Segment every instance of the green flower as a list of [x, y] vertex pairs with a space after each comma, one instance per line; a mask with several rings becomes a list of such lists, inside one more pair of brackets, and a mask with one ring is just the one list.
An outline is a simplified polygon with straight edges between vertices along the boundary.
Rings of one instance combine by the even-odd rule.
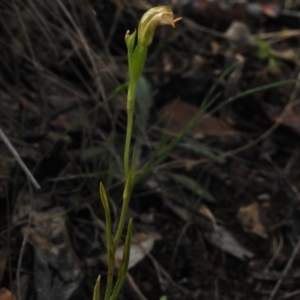
[[151, 9], [146, 12], [142, 17], [139, 24], [138, 29], [138, 44], [148, 47], [152, 42], [155, 30], [157, 26], [162, 25], [170, 25], [175, 28], [175, 22], [179, 21], [181, 18], [174, 19], [173, 11], [169, 7], [165, 6], [159, 6]]

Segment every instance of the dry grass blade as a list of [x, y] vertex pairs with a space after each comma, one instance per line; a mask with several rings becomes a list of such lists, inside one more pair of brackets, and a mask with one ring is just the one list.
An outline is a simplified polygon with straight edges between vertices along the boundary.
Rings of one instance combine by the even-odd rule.
[[28, 178], [36, 189], [40, 189], [41, 188], [39, 184], [34, 177], [23, 161], [19, 154], [6, 136], [2, 129], [0, 127], [0, 136], [10, 151], [17, 161], [20, 166], [26, 174]]

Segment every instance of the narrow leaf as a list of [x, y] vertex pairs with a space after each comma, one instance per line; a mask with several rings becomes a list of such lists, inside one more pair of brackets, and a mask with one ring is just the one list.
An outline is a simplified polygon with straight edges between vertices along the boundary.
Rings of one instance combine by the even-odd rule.
[[100, 193], [100, 197], [104, 208], [105, 216], [105, 223], [106, 235], [107, 243], [108, 255], [110, 252], [110, 250], [112, 246], [112, 233], [111, 229], [112, 227], [111, 220], [111, 216], [109, 204], [108, 200], [103, 183], [101, 181], [100, 184], [100, 189], [99, 187]]
[[121, 291], [123, 284], [125, 280], [129, 262], [130, 256], [131, 241], [132, 235], [132, 228], [133, 224], [132, 223], [132, 219], [130, 219], [129, 222], [128, 226], [127, 231], [123, 253], [123, 259], [119, 270], [118, 277], [112, 296], [111, 295], [110, 300], [116, 300], [118, 297]]
[[101, 276], [99, 275], [96, 281], [94, 288], [93, 296], [93, 300], [100, 300], [100, 284]]
[[150, 83], [147, 80], [144, 76], [141, 76], [138, 81], [137, 83], [136, 90], [136, 105], [137, 103], [136, 110], [136, 122], [139, 132], [145, 133], [147, 129], [147, 124], [152, 103], [153, 98], [152, 95], [152, 91]]
[[135, 48], [131, 58], [130, 67], [130, 74], [129, 72], [131, 82], [132, 82], [135, 84], [137, 84], [137, 82], [143, 71], [145, 63], [147, 57], [147, 53], [148, 49], [145, 46], [138, 44]]
[[192, 141], [188, 141], [181, 144], [179, 146], [185, 149], [190, 150], [198, 154], [201, 154], [219, 163], [224, 163], [225, 161], [225, 159], [218, 155], [217, 155], [214, 153], [212, 151], [209, 147], [204, 144], [197, 142]]
[[129, 34], [129, 30], [126, 34], [125, 37], [125, 41], [127, 46], [128, 54], [129, 59], [128, 59], [130, 62], [130, 59], [134, 51], [135, 46], [136, 34], [136, 30], [131, 34]]
[[125, 40], [127, 47], [128, 58], [129, 74], [131, 74], [132, 64], [132, 59], [135, 46], [136, 34], [136, 29], [130, 36], [129, 33], [126, 33]]
[[196, 181], [184, 175], [180, 175], [171, 173], [170, 176], [173, 180], [179, 183], [185, 188], [196, 194], [201, 197], [211, 202], [214, 202], [215, 200], [213, 196], [205, 189], [199, 185]]
[[135, 179], [135, 151], [134, 151], [132, 164], [129, 171], [125, 185], [124, 191], [123, 194], [123, 199], [127, 199], [129, 200], [130, 198], [134, 183]]
[[132, 230], [133, 224], [132, 219], [130, 219], [128, 225], [127, 231], [124, 248], [123, 260], [119, 271], [119, 277], [125, 277], [127, 272], [130, 256], [131, 241], [132, 235]]

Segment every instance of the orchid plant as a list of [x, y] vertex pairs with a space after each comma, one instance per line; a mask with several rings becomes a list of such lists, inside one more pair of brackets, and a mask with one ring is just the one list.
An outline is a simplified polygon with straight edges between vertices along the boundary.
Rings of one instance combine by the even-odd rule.
[[[127, 213], [135, 178], [135, 153], [131, 146], [135, 103], [137, 82], [140, 77], [143, 70], [147, 56], [148, 46], [152, 43], [155, 30], [158, 25], [170, 25], [175, 28], [175, 23], [182, 18], [174, 19], [173, 11], [168, 6], [159, 6], [148, 10], [142, 17], [139, 23], [137, 32], [136, 29], [131, 35], [128, 31], [125, 36], [125, 41], [127, 46], [129, 75], [129, 83], [127, 97], [127, 121], [124, 154], [124, 165], [125, 183], [123, 193], [123, 199], [120, 217], [118, 223], [116, 232], [113, 235], [110, 207], [107, 195], [103, 184], [100, 182], [100, 197], [104, 208], [105, 216], [107, 259], [108, 269], [106, 286], [104, 296], [104, 300], [116, 300], [119, 295], [125, 279], [130, 256], [130, 252], [132, 229], [132, 219], [129, 220], [123, 251], [123, 258], [118, 271], [117, 280], [114, 282], [116, 270], [116, 251], [120, 243], [122, 235], [124, 230]], [[100, 300], [100, 275], [95, 283], [93, 300]]]

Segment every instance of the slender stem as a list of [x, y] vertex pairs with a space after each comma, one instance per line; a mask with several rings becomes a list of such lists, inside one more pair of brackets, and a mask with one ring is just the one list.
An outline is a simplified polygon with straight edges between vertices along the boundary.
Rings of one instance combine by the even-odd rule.
[[128, 90], [127, 99], [127, 120], [126, 137], [125, 141], [124, 158], [124, 168], [125, 176], [126, 180], [128, 178], [130, 161], [130, 148], [132, 135], [133, 123], [134, 109], [134, 105], [136, 94], [136, 83], [134, 83], [130, 82]]
[[134, 111], [134, 105], [136, 94], [136, 83], [130, 82], [128, 90], [127, 99], [127, 123], [126, 134], [124, 154], [124, 169], [126, 181], [123, 196], [123, 200], [120, 218], [117, 229], [114, 239], [112, 250], [115, 251], [119, 243], [124, 227], [126, 219], [127, 214], [131, 191], [130, 185], [133, 183], [129, 182], [132, 180], [130, 174], [130, 156], [131, 142], [133, 125]]
[[[128, 229], [124, 247], [123, 260], [120, 267], [118, 279], [113, 289], [113, 278], [115, 270], [116, 257], [116, 251], [120, 241], [124, 228], [130, 199], [135, 179], [135, 152], [134, 150], [131, 158], [131, 144], [133, 127], [134, 111], [134, 104], [136, 96], [136, 90], [137, 82], [141, 75], [144, 67], [147, 55], [147, 47], [152, 41], [154, 31], [157, 25], [169, 24], [173, 26], [178, 19], [173, 20], [173, 13], [170, 8], [163, 6], [150, 10], [145, 16], [147, 22], [140, 22], [139, 29], [139, 35], [136, 42], [136, 31], [132, 34], [126, 33], [125, 40], [128, 51], [129, 75], [130, 79], [127, 96], [127, 120], [124, 155], [124, 167], [125, 185], [123, 193], [123, 200], [120, 217], [114, 238], [112, 237], [110, 212], [109, 205], [103, 185], [100, 185], [100, 193], [105, 212], [106, 222], [106, 229], [108, 265], [108, 274], [105, 295], [105, 300], [116, 300], [119, 294], [127, 272], [130, 255], [130, 248], [132, 229], [132, 220], [129, 221]], [[168, 19], [172, 14], [172, 20]], [[141, 29], [142, 24], [145, 28]]]
[[130, 193], [124, 193], [123, 196], [123, 201], [120, 218], [119, 221], [117, 230], [115, 235], [114, 240], [112, 247], [113, 252], [115, 252], [121, 238], [121, 234], [122, 235], [125, 223], [128, 209], [128, 206], [130, 198]]
[[105, 218], [106, 224], [105, 223], [106, 233], [106, 241], [107, 249], [108, 269], [107, 280], [105, 294], [105, 300], [109, 300], [110, 298], [113, 284], [113, 280], [115, 264], [115, 256], [113, 250], [112, 241], [111, 220], [111, 215], [109, 203], [105, 189], [102, 183], [100, 183], [100, 195], [104, 209], [105, 214]]
[[131, 244], [132, 228], [132, 219], [130, 219], [128, 225], [126, 237], [123, 252], [123, 256], [122, 263], [119, 269], [118, 277], [112, 296], [112, 300], [118, 299], [118, 295], [119, 295], [124, 282], [126, 278], [126, 275], [130, 258], [130, 248]]
[[112, 292], [113, 279], [114, 275], [115, 263], [115, 259], [114, 255], [115, 251], [113, 252], [108, 250], [107, 252], [108, 256], [108, 266], [107, 281], [105, 293], [105, 300], [109, 300]]

